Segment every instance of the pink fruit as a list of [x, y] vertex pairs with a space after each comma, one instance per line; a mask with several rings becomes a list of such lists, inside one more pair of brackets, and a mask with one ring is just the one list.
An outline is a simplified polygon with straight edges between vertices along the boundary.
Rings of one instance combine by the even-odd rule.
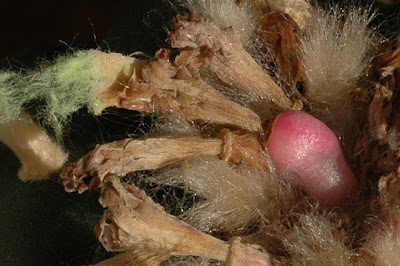
[[267, 147], [271, 158], [276, 168], [293, 186], [301, 188], [309, 194], [322, 202], [330, 204], [343, 200], [350, 191], [356, 187], [356, 179], [354, 174], [345, 159], [341, 148], [336, 136], [323, 122], [312, 116], [306, 113], [298, 111], [291, 111], [279, 114], [272, 125], [269, 136], [267, 140]]

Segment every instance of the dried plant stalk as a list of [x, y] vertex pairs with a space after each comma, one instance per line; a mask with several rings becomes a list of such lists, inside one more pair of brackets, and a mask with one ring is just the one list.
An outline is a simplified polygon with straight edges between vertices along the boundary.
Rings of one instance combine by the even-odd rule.
[[158, 51], [153, 59], [145, 61], [136, 61], [133, 74], [126, 86], [111, 86], [102, 92], [101, 101], [108, 105], [128, 109], [147, 112], [152, 112], [157, 111], [163, 113], [172, 113], [183, 117], [188, 120], [197, 122], [214, 123], [231, 126], [250, 131], [261, 131], [261, 122], [259, 117], [249, 109], [236, 103], [230, 101], [208, 84], [201, 79], [198, 73], [198, 68], [201, 63], [195, 60], [195, 55], [185, 52], [171, 63], [171, 58], [169, 50], [162, 49]]
[[46, 134], [45, 130], [34, 122], [28, 113], [22, 112], [17, 120], [7, 123], [0, 123], [0, 141], [7, 145], [15, 154], [20, 160], [22, 165], [18, 173], [18, 178], [24, 181], [42, 180], [50, 177], [50, 175], [60, 169], [66, 160], [67, 156], [60, 145], [56, 143]]
[[169, 33], [169, 40], [173, 48], [188, 49], [195, 49], [206, 50], [207, 54], [206, 62], [210, 68], [223, 82], [240, 91], [265, 99], [271, 104], [270, 108], [275, 108], [279, 110], [287, 110], [293, 108], [294, 104], [283, 92], [279, 86], [267, 75], [247, 51], [243, 47], [231, 28], [220, 29], [212, 24], [193, 18], [186, 19], [179, 17], [173, 21], [174, 30]]
[[61, 177], [66, 191], [71, 192], [76, 190], [81, 193], [88, 189], [98, 188], [107, 174], [115, 174], [119, 176], [123, 176], [130, 172], [141, 170], [147, 170], [156, 169], [184, 159], [202, 155], [219, 155], [221, 147], [221, 140], [217, 139], [205, 139], [198, 137], [184, 137], [180, 138], [150, 138], [142, 140], [126, 139], [98, 146], [82, 158], [76, 163], [67, 164], [64, 168]]
[[234, 237], [229, 241], [231, 245], [230, 248], [230, 253], [226, 261], [226, 265], [229, 266], [253, 265], [256, 266], [271, 266], [271, 260], [269, 256], [266, 252], [260, 252], [260, 246], [256, 245], [243, 245], [240, 241], [240, 237]]
[[108, 175], [105, 179], [105, 185], [100, 197], [100, 202], [103, 206], [108, 208], [105, 212], [102, 220], [95, 230], [96, 234], [103, 245], [107, 250], [112, 251], [136, 250], [154, 253], [154, 252], [176, 256], [198, 256], [223, 261], [227, 261], [229, 265], [247, 265], [252, 261], [256, 265], [269, 265], [269, 254], [260, 251], [258, 245], [249, 245], [241, 244], [239, 239], [233, 240], [231, 244], [220, 240], [197, 230], [177, 219], [176, 217], [166, 214], [162, 207], [151, 200], [144, 191], [137, 188], [133, 185], [129, 184], [122, 184], [117, 176], [113, 175]]
[[218, 137], [223, 141], [222, 145], [222, 149], [219, 157], [223, 160], [227, 161], [234, 164], [244, 163], [247, 167], [267, 168], [265, 153], [264, 155], [264, 149], [261, 144], [259, 140], [259, 136], [255, 134], [246, 132], [238, 131], [233, 132], [227, 129], [223, 129], [219, 132]]
[[87, 154], [75, 163], [70, 163], [65, 166], [62, 172], [61, 177], [66, 191], [71, 192], [76, 190], [81, 193], [88, 189], [94, 189], [100, 186], [104, 178], [108, 174], [115, 174], [119, 176], [123, 176], [131, 172], [142, 170], [153, 170], [183, 160], [206, 155], [216, 155], [221, 159], [233, 164], [239, 164], [243, 163], [249, 167], [253, 167], [259, 169], [264, 169], [268, 166], [263, 148], [260, 142], [257, 134], [240, 131], [233, 132], [228, 129], [222, 129], [218, 135], [218, 139], [211, 138], [207, 139], [199, 137], [163, 138], [149, 138], [140, 140], [130, 139], [126, 139], [102, 145], [97, 145], [95, 149]]
[[[108, 251], [121, 251], [137, 249], [140, 250], [155, 251], [166, 254], [177, 255], [196, 255], [221, 260], [225, 260], [226, 254], [228, 253], [229, 245], [208, 235], [202, 233], [178, 220], [175, 217], [167, 215], [164, 211], [162, 206], [155, 203], [147, 196], [145, 192], [129, 184], [121, 184], [118, 177], [114, 175], [108, 175], [105, 180], [105, 187], [102, 192], [99, 200], [104, 207], [107, 207], [102, 220], [95, 230], [96, 234], [103, 245]], [[205, 243], [209, 244], [203, 247], [200, 243]]]

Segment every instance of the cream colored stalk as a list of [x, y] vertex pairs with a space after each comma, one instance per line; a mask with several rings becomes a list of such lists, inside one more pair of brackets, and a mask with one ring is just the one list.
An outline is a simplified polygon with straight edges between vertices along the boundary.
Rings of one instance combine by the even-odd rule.
[[56, 143], [46, 134], [45, 130], [32, 120], [29, 114], [22, 112], [17, 120], [7, 123], [0, 124], [0, 142], [2, 142], [10, 148], [20, 160], [22, 165], [18, 173], [19, 178], [24, 181], [31, 181], [49, 178], [51, 174], [59, 170], [66, 160], [67, 156], [62, 147]]

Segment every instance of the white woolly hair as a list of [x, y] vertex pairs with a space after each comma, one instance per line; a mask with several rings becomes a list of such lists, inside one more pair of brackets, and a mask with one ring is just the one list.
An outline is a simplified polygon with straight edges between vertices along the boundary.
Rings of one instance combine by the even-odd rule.
[[199, 17], [216, 25], [221, 28], [232, 27], [237, 37], [245, 47], [247, 45], [255, 29], [256, 25], [257, 15], [252, 5], [248, 2], [244, 1], [239, 5], [233, 0], [188, 0], [186, 1], [180, 0], [175, 1], [184, 6]]
[[200, 134], [199, 130], [196, 128], [194, 123], [187, 120], [179, 116], [173, 115], [159, 115], [157, 118], [153, 119], [152, 124], [150, 131], [147, 135], [149, 137], [172, 136], [176, 137], [191, 136], [199, 136]]
[[345, 244], [349, 241], [349, 237], [344, 230], [340, 228], [340, 220], [333, 221], [328, 218], [329, 215], [323, 214], [317, 214], [314, 210], [306, 214], [300, 214], [296, 223], [287, 237], [283, 239], [283, 243], [290, 255], [290, 265], [353, 265], [352, 261], [356, 258], [356, 253]]
[[368, 9], [357, 8], [353, 8], [345, 12], [335, 5], [327, 11], [317, 7], [309, 22], [300, 38], [301, 55], [304, 66], [307, 79], [307, 83], [306, 95], [310, 100], [325, 103], [336, 103], [345, 101], [361, 76], [365, 73], [369, 66], [373, 57], [371, 51], [376, 45], [376, 37], [373, 32], [368, 26], [374, 16]]
[[221, 160], [216, 157], [203, 157], [184, 162], [181, 166], [161, 173], [155, 177], [154, 182], [161, 182], [165, 184], [183, 187], [187, 191], [191, 191], [202, 199], [194, 203], [194, 206], [184, 213], [181, 218], [202, 231], [211, 232], [216, 230], [226, 232], [239, 232], [254, 225], [259, 219], [268, 220], [273, 220], [279, 217], [280, 212], [294, 205], [294, 194], [289, 185], [272, 173], [262, 172], [252, 173], [243, 169], [234, 169], [226, 162]]
[[400, 259], [400, 239], [399, 234], [400, 232], [398, 222], [400, 218], [400, 214], [397, 209], [397, 211], [393, 212], [393, 216], [392, 220], [385, 224], [381, 223], [380, 228], [376, 229], [370, 233], [365, 244], [363, 248], [369, 255], [370, 258], [372, 256], [374, 265], [382, 266], [385, 265], [399, 265]]

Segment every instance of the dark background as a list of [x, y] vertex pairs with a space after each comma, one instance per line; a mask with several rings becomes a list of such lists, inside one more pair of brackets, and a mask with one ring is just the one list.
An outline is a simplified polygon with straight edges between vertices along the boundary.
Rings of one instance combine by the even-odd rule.
[[[16, 1], [2, 4], [0, 18], [0, 68], [15, 70], [32, 67], [43, 59], [49, 60], [72, 49], [83, 49], [96, 48], [129, 54], [135, 51], [142, 51], [150, 55], [164, 45], [165, 31], [171, 18], [175, 14], [159, 0], [69, 1]], [[93, 234], [93, 228], [102, 215], [102, 210], [97, 201], [98, 191], [87, 192], [82, 195], [65, 193], [57, 175], [47, 182], [23, 183], [16, 176], [19, 166], [19, 161], [7, 147], [0, 143], [0, 265], [78, 265], [95, 263], [112, 255], [105, 252]], [[94, 147], [96, 143], [102, 143], [132, 135], [136, 136], [147, 130], [149, 118], [141, 116], [134, 112], [110, 110], [104, 116], [95, 118], [83, 110], [73, 117], [64, 141], [70, 154], [70, 161], [74, 161]], [[381, 9], [376, 25], [385, 20], [386, 25], [379, 30], [388, 37], [394, 37], [399, 30], [398, 5]], [[345, 6], [349, 1], [343, 1]]]

